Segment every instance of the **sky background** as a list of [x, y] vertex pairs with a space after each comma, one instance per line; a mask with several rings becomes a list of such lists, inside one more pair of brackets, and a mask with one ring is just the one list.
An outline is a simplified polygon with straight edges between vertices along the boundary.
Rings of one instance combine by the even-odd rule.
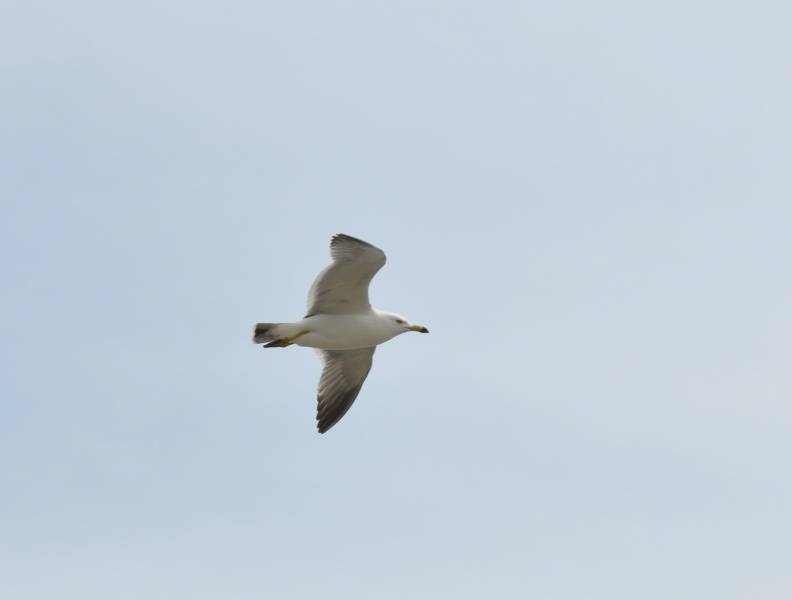
[[[29, 1], [0, 3], [0, 315], [0, 596], [16, 600], [251, 599], [653, 599], [786, 600], [792, 596], [792, 372], [789, 365], [792, 227], [792, 42], [788, 2], [465, 2]], [[385, 249], [389, 262], [372, 283], [372, 303], [430, 327], [430, 336], [404, 335], [381, 347], [362, 393], [346, 417], [324, 437], [314, 431], [315, 389], [321, 365], [308, 349], [262, 350], [249, 342], [253, 322], [299, 319], [312, 278], [328, 263], [328, 238], [337, 231], [360, 237]]]

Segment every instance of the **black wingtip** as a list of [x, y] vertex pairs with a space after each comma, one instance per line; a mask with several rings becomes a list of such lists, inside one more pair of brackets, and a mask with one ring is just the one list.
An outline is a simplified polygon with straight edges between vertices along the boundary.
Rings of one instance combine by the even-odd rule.
[[359, 238], [342, 233], [337, 233], [332, 236], [331, 244], [337, 242], [346, 241], [359, 243], [368, 246], [373, 247], [371, 244]]

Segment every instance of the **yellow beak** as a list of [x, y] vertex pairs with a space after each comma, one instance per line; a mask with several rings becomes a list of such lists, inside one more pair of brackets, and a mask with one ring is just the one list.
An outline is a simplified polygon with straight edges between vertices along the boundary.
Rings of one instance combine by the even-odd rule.
[[422, 333], [429, 333], [429, 331], [426, 327], [419, 325], [412, 325], [409, 330]]

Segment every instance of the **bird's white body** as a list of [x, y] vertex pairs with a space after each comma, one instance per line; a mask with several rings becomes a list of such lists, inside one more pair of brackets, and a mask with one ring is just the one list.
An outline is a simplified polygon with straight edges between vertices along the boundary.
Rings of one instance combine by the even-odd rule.
[[372, 309], [364, 313], [346, 314], [320, 314], [308, 317], [296, 322], [278, 325], [285, 337], [299, 336], [293, 341], [296, 345], [326, 350], [347, 350], [377, 346], [404, 332], [409, 331], [408, 327], [398, 324], [395, 320], [396, 315]]

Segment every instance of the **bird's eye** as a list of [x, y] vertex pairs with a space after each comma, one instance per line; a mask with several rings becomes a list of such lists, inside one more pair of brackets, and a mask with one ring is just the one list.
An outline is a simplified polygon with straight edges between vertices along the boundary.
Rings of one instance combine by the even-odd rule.
[[397, 324], [403, 325], [407, 322], [401, 319], [396, 319]]

